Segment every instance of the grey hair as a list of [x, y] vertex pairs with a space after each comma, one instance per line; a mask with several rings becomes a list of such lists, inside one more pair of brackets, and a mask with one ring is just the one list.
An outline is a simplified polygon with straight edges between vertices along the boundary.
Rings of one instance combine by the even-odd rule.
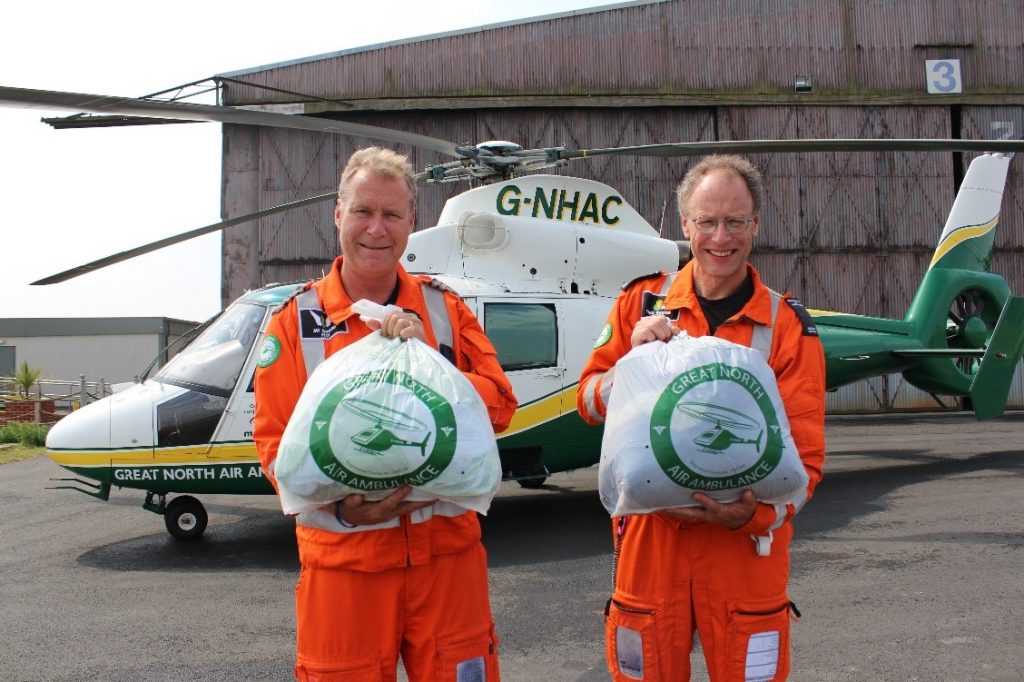
[[681, 215], [687, 215], [686, 205], [697, 186], [708, 174], [718, 171], [731, 171], [740, 177], [745, 183], [753, 199], [753, 213], [758, 214], [762, 208], [764, 195], [764, 185], [762, 175], [750, 161], [743, 157], [736, 155], [728, 155], [716, 154], [704, 158], [688, 171], [676, 189], [676, 198], [679, 211]]
[[411, 207], [415, 207], [418, 190], [409, 160], [406, 156], [397, 153], [389, 149], [373, 146], [357, 150], [353, 153], [341, 175], [338, 190], [338, 199], [343, 203], [352, 177], [362, 169], [386, 178], [399, 178], [405, 180], [410, 192]]

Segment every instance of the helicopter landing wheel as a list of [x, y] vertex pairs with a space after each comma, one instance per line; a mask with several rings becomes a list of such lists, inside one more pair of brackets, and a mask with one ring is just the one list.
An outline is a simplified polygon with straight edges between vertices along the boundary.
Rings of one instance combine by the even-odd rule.
[[547, 480], [547, 476], [537, 476], [539, 477], [534, 477], [522, 479], [518, 479], [517, 482], [523, 489], [541, 489]]
[[169, 533], [178, 540], [194, 540], [199, 538], [206, 529], [208, 522], [208, 514], [200, 501], [193, 497], [188, 495], [175, 498], [167, 506], [164, 513], [165, 524]]

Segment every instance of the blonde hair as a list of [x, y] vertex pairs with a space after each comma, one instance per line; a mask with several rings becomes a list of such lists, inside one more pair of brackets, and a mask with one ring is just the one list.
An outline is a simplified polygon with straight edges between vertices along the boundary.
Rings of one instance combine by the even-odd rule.
[[689, 170], [679, 184], [676, 191], [676, 198], [680, 215], [688, 215], [686, 205], [692, 194], [701, 180], [709, 174], [716, 171], [730, 171], [738, 175], [745, 183], [753, 199], [753, 213], [758, 215], [763, 204], [764, 186], [762, 175], [750, 161], [743, 157], [736, 155], [728, 155], [716, 154], [704, 158]]
[[417, 187], [410, 162], [407, 157], [389, 149], [373, 146], [358, 150], [352, 154], [341, 175], [338, 190], [338, 200], [344, 202], [351, 178], [359, 171], [364, 170], [386, 178], [399, 178], [405, 180], [410, 192], [410, 206], [415, 207], [417, 195]]

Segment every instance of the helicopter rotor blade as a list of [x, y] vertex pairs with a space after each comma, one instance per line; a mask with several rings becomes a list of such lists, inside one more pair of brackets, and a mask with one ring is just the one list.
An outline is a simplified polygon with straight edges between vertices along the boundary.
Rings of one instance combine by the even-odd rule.
[[96, 260], [41, 279], [31, 283], [31, 285], [46, 285], [62, 282], [120, 262], [204, 235], [220, 231], [228, 227], [311, 204], [334, 200], [337, 196], [336, 191], [279, 205], [263, 210], [212, 224], [101, 258]]
[[1024, 152], [1024, 140], [909, 139], [794, 139], [790, 140], [736, 140], [656, 144], [585, 150], [565, 150], [558, 153], [561, 159], [587, 158], [596, 156], [617, 155], [667, 157], [702, 155], [717, 153], [740, 153], [744, 154], [782, 152], [860, 152], [883, 151], [963, 151], [986, 152]]
[[336, 134], [357, 135], [390, 142], [406, 144], [454, 157], [461, 157], [455, 143], [423, 135], [369, 125], [303, 115], [292, 115], [223, 106], [163, 101], [67, 92], [37, 90], [0, 86], [0, 106], [51, 110], [64, 110], [112, 115], [125, 115], [191, 121], [203, 121], [295, 129]]

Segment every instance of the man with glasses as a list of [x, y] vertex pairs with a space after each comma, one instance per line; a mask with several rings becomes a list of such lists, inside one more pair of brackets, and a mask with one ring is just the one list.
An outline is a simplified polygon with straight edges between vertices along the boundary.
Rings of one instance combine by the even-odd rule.
[[[700, 492], [693, 493], [693, 506], [612, 519], [616, 563], [615, 590], [606, 610], [606, 652], [613, 680], [689, 680], [694, 630], [698, 633], [712, 681], [785, 680], [789, 671], [789, 621], [799, 614], [787, 594], [791, 521], [799, 506], [761, 504], [748, 489], [734, 502], [724, 504]], [[640, 343], [665, 342], [683, 330], [692, 336], [712, 335], [762, 351], [775, 374], [795, 443], [809, 478], [807, 500], [821, 477], [824, 458], [824, 354], [813, 321], [797, 299], [777, 294], [764, 285], [748, 258], [759, 230], [764, 188], [760, 173], [744, 157], [717, 155], [703, 159], [688, 172], [676, 191], [684, 235], [689, 239], [692, 259], [678, 274], [659, 273], [630, 282], [621, 292], [584, 370], [578, 388], [578, 410], [589, 424], [603, 423], [618, 359]]]

